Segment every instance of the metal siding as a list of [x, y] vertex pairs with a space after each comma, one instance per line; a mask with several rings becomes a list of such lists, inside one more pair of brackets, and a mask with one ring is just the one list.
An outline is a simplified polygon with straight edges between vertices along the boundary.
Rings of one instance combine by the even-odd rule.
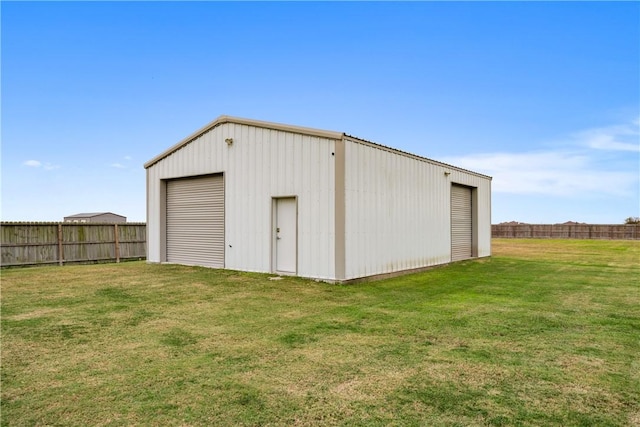
[[443, 262], [436, 255], [439, 242], [439, 228], [434, 215], [434, 200], [437, 195], [432, 184], [434, 180], [430, 175], [430, 170], [416, 160], [362, 144], [346, 142], [345, 213], [346, 278], [353, 278], [425, 266]]
[[153, 167], [146, 170], [146, 184], [147, 214], [146, 218], [147, 226], [147, 262], [162, 262], [161, 251], [162, 244], [161, 241], [161, 219], [162, 205], [160, 202], [161, 182], [157, 177], [158, 167]]
[[[190, 176], [224, 172], [225, 186], [225, 268], [247, 271], [271, 272], [271, 206], [273, 197], [298, 196], [299, 233], [298, 248], [298, 275], [323, 279], [334, 279], [334, 255], [333, 216], [335, 203], [333, 189], [335, 175], [333, 161], [334, 140], [321, 137], [232, 123], [227, 123], [217, 126], [148, 167], [148, 261], [153, 262], [165, 261], [162, 257], [162, 180]], [[224, 138], [233, 138], [233, 144], [228, 146]]]
[[470, 188], [457, 185], [452, 185], [451, 190], [451, 257], [452, 261], [467, 259], [472, 257], [472, 235], [473, 231], [472, 224], [472, 197]]
[[345, 139], [345, 251], [346, 255], [345, 276], [349, 279], [447, 263], [451, 261], [451, 241], [450, 190], [452, 182], [459, 182], [478, 189], [478, 256], [490, 256], [490, 179], [435, 163], [407, 156], [355, 140]]
[[225, 242], [224, 237], [224, 181], [222, 175], [173, 180], [167, 182], [166, 233], [167, 262], [222, 268], [224, 267]]

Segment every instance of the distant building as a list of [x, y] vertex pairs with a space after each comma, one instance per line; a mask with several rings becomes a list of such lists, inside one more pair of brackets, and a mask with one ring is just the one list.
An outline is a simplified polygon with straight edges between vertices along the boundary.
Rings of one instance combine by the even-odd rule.
[[127, 217], [108, 212], [99, 212], [97, 213], [81, 213], [69, 216], [64, 217], [64, 222], [85, 223], [125, 223]]

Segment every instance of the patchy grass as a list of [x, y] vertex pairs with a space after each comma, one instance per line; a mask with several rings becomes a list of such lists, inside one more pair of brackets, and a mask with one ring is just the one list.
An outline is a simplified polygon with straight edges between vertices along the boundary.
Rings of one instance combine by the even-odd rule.
[[59, 425], [71, 426], [166, 425], [347, 425], [351, 426], [414, 425], [640, 425], [640, 242], [622, 241], [494, 240], [494, 258], [451, 265], [424, 273], [358, 285], [338, 286], [289, 277], [273, 282], [265, 275], [179, 266], [132, 263], [2, 270], [2, 426]]

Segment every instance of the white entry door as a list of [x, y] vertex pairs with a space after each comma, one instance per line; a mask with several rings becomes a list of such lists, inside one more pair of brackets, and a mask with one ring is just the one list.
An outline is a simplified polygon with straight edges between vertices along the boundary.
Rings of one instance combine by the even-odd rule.
[[275, 243], [274, 258], [275, 270], [279, 272], [295, 274], [297, 261], [297, 203], [295, 198], [278, 198], [273, 200], [275, 204], [274, 221], [274, 235]]

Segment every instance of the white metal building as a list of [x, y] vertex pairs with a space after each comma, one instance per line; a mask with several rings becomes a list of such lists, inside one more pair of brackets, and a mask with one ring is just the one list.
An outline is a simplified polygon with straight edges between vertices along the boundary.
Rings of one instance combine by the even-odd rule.
[[248, 271], [288, 274], [333, 281], [344, 281], [423, 268], [469, 258], [491, 256], [491, 177], [383, 146], [342, 133], [222, 116], [146, 163], [147, 191], [148, 261], [187, 264]]

